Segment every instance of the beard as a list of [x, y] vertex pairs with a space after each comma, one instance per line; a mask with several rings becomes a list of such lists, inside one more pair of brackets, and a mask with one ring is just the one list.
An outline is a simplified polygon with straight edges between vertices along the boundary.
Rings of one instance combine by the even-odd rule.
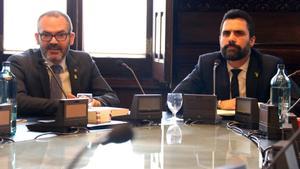
[[47, 46], [43, 47], [41, 47], [41, 51], [44, 58], [45, 58], [51, 62], [55, 64], [59, 64], [66, 56], [70, 48], [70, 45], [67, 46], [67, 48], [62, 48], [60, 45], [56, 44], [48, 44]]
[[244, 58], [249, 54], [250, 50], [250, 45], [249, 41], [245, 47], [246, 48], [241, 48], [240, 46], [235, 44], [236, 43], [230, 43], [226, 45], [221, 49], [221, 53], [223, 57], [227, 60], [232, 61], [236, 61], [240, 60]]

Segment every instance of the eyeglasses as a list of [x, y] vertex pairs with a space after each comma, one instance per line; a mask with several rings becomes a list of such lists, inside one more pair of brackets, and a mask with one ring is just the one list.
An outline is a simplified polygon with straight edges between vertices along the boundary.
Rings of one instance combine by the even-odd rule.
[[63, 41], [65, 41], [67, 37], [70, 33], [62, 32], [54, 34], [49, 33], [46, 32], [42, 33], [39, 34], [42, 41], [49, 42], [51, 41], [54, 36], [56, 40], [60, 42]]

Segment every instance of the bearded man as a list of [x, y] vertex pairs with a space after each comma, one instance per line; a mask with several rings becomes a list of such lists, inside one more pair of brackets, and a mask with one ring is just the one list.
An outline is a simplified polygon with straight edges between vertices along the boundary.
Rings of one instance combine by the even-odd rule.
[[[219, 39], [220, 47], [220, 51], [204, 54], [199, 56], [198, 62], [193, 71], [183, 80], [176, 87], [173, 92], [184, 93], [213, 94], [213, 71], [215, 61], [219, 64], [216, 70], [215, 87], [216, 85], [215, 91], [218, 101], [219, 108], [224, 109], [235, 109], [235, 97], [248, 97], [257, 98], [259, 102], [268, 102], [270, 95], [270, 84], [271, 78], [277, 73], [277, 64], [283, 63], [280, 59], [271, 55], [263, 54], [253, 48], [256, 38], [255, 36], [254, 23], [251, 17], [247, 12], [237, 9], [232, 9], [225, 14], [221, 23]], [[292, 99], [296, 100], [299, 96], [292, 87]]]

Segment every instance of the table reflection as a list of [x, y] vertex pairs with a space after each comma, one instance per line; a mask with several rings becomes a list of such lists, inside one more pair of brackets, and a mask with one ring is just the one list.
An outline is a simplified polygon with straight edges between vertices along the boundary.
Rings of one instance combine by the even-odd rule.
[[179, 126], [180, 125], [174, 124], [172, 125], [170, 125], [167, 130], [166, 134], [166, 138], [167, 144], [181, 144], [182, 140], [182, 132]]
[[[101, 145], [94, 149], [89, 149], [77, 163], [76, 168], [111, 168], [152, 169], [203, 168], [215, 168], [221, 166], [232, 164], [244, 164], [249, 168], [259, 168], [259, 152], [255, 145], [251, 141], [244, 137], [236, 134], [221, 125], [197, 125], [189, 126], [182, 124], [177, 126], [181, 132], [181, 138], [179, 142], [177, 138], [172, 140], [169, 132], [174, 126], [170, 125], [150, 126], [138, 127], [134, 128], [135, 139], [121, 144], [113, 144]], [[0, 147], [0, 162], [1, 168], [58, 168], [66, 168], [80, 150], [88, 146], [97, 139], [106, 135], [108, 131], [100, 131], [91, 133], [40, 139], [28, 141], [23, 141], [11, 144], [5, 144]]]

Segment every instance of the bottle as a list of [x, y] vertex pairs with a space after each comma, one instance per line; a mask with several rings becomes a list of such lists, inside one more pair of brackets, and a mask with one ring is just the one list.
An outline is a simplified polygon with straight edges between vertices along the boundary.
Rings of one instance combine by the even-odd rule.
[[16, 129], [16, 125], [17, 109], [16, 96], [17, 88], [17, 84], [15, 76], [11, 71], [10, 68], [10, 62], [8, 61], [4, 61], [2, 64], [2, 69], [0, 73], [0, 104], [11, 104], [12, 108], [11, 115], [11, 130], [10, 134], [11, 136], [15, 135]]
[[277, 70], [278, 69], [276, 74], [271, 80], [271, 88], [270, 92], [271, 104], [272, 104], [278, 107], [278, 111], [279, 123], [281, 127], [285, 124], [289, 123], [288, 122], [287, 116], [288, 114], [288, 110], [290, 106], [291, 102], [291, 84], [290, 80], [286, 75], [284, 71], [285, 67], [284, 64], [278, 64], [277, 66]]

